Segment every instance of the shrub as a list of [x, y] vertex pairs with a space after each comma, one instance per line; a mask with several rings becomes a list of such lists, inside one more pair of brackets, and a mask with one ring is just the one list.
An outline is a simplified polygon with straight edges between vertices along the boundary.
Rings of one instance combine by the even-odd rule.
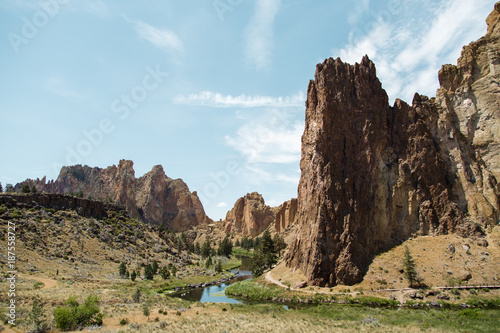
[[25, 215], [24, 214], [16, 209], [10, 214], [10, 217], [13, 219], [17, 218], [21, 218]]
[[84, 303], [80, 305], [77, 301], [77, 296], [70, 296], [67, 300], [65, 306], [58, 306], [53, 313], [56, 327], [65, 330], [71, 330], [79, 327], [83, 327], [95, 325], [102, 325], [102, 321], [103, 315], [100, 311], [98, 303], [98, 297], [92, 294], [87, 297]]
[[126, 318], [122, 318], [119, 323], [121, 325], [125, 325], [129, 324], [129, 320]]
[[32, 324], [33, 329], [32, 332], [37, 333], [44, 332], [48, 330], [48, 326], [46, 322], [46, 317], [44, 309], [44, 306], [41, 301], [39, 297], [34, 297], [32, 305], [32, 309], [28, 317], [29, 323]]
[[21, 191], [22, 193], [26, 194], [31, 192], [31, 190], [28, 184], [24, 184]]
[[136, 288], [136, 290], [133, 296], [132, 297], [132, 298], [135, 303], [139, 303], [141, 299], [141, 295], [142, 296], [140, 291], [139, 288]]

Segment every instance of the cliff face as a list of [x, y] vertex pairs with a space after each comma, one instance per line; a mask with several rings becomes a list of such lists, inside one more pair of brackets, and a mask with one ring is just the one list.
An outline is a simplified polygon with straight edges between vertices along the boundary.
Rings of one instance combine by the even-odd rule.
[[439, 73], [441, 87], [433, 99], [415, 94], [412, 107], [399, 100], [390, 108], [387, 95], [377, 78], [374, 64], [366, 56], [359, 64], [351, 65], [330, 58], [317, 66], [314, 80], [309, 83], [306, 107], [306, 124], [302, 140], [301, 177], [298, 189], [298, 233], [286, 256], [287, 265], [301, 269], [311, 284], [319, 285], [354, 284], [361, 280], [374, 254], [384, 248], [398, 243], [414, 235], [457, 233], [464, 236], [479, 235], [483, 232], [478, 225], [497, 224], [500, 216], [500, 192], [499, 179], [500, 92], [499, 19], [500, 9], [496, 9], [488, 18], [488, 32], [486, 36], [464, 48], [457, 66], [445, 65]]
[[289, 226], [296, 222], [298, 202], [295, 198], [285, 202], [280, 206], [273, 209], [275, 216], [275, 229], [277, 233], [282, 232]]
[[275, 219], [275, 215], [271, 208], [265, 204], [263, 196], [256, 192], [252, 192], [237, 200], [234, 206], [227, 214], [224, 223], [224, 229], [226, 233], [237, 233], [245, 236], [256, 237], [266, 229]]
[[163, 225], [178, 231], [183, 231], [201, 223], [207, 223], [211, 221], [206, 215], [196, 192], [190, 192], [186, 184], [181, 179], [173, 180], [166, 176], [161, 165], [156, 166], [149, 172], [142, 177], [136, 179], [132, 161], [121, 160], [117, 166], [111, 166], [105, 169], [79, 165], [68, 167], [63, 167], [57, 180], [45, 184], [45, 178], [40, 181], [29, 181], [16, 185], [16, 189], [21, 188], [24, 183], [37, 186], [38, 190], [48, 193], [58, 193], [67, 194], [82, 191], [85, 197], [104, 200], [110, 199], [125, 206], [130, 216], [158, 225]]

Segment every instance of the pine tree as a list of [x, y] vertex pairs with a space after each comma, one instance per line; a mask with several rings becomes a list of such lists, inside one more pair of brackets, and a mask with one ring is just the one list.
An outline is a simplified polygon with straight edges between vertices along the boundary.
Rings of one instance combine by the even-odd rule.
[[207, 239], [204, 243], [201, 249], [201, 256], [204, 258], [206, 258], [210, 256], [212, 249], [210, 243], [211, 242]]
[[21, 191], [22, 193], [27, 194], [31, 192], [29, 191], [31, 191], [29, 186], [28, 184], [24, 184]]
[[211, 256], [209, 256], [206, 262], [205, 267], [207, 270], [210, 266], [214, 265], [213, 264]]
[[133, 270], [130, 276], [131, 280], [131, 281], [135, 281], [135, 280], [137, 276], [137, 274], [135, 270]]
[[149, 301], [145, 301], [143, 304], [142, 308], [144, 316], [148, 317], [147, 318], [147, 321], [149, 321], [149, 316], [151, 311], [150, 310], [150, 305]]
[[38, 191], [35, 185], [33, 185], [30, 191], [31, 191], [32, 194], [37, 194]]
[[154, 278], [154, 271], [152, 265], [149, 264], [144, 267], [144, 278], [147, 280], [153, 280]]
[[417, 275], [416, 268], [416, 264], [414, 260], [408, 247], [409, 246], [405, 246], [403, 262], [404, 275], [406, 279], [407, 279], [409, 283], [411, 288], [413, 288], [413, 286], [416, 281]]
[[122, 262], [119, 267], [119, 276], [123, 278], [127, 277], [126, 276], [127, 269], [126, 264], [125, 262]]
[[167, 267], [163, 266], [165, 267], [160, 268], [159, 273], [161, 277], [165, 280], [167, 280], [170, 276], [170, 272]]
[[158, 263], [155, 259], [152, 264], [153, 275], [155, 275], [158, 273], [159, 265], [158, 267]]
[[216, 266], [215, 265], [215, 270], [216, 272], [221, 273], [223, 269], [222, 266], [222, 264], [220, 260], [218, 260]]
[[0, 193], [3, 193], [3, 188], [0, 182]]
[[133, 296], [132, 297], [132, 298], [135, 303], [139, 303], [141, 299], [142, 295], [139, 289], [140, 288], [136, 288], [136, 290]]

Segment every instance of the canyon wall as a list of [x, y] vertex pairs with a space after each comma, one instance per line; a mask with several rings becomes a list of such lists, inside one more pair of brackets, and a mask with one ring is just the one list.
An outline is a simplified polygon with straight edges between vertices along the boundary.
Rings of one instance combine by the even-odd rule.
[[457, 66], [445, 65], [439, 72], [440, 88], [435, 99], [415, 94], [411, 107], [400, 99], [391, 107], [388, 102], [388, 97], [376, 75], [375, 65], [366, 55], [359, 64], [350, 65], [330, 58], [317, 66], [314, 80], [310, 82], [307, 93], [305, 130], [302, 138], [301, 175], [298, 191], [298, 234], [286, 253], [286, 265], [301, 269], [311, 285], [354, 284], [361, 281], [374, 254], [414, 236], [455, 233], [465, 236], [482, 236], [484, 226], [498, 224], [500, 216], [500, 119], [500, 7], [498, 3], [487, 20], [488, 30], [484, 37], [464, 48]]

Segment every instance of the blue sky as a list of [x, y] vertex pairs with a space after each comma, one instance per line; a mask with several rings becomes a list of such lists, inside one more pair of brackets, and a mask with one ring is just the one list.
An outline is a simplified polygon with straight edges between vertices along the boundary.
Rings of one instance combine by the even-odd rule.
[[197, 191], [209, 216], [214, 219], [223, 218], [239, 196], [255, 191], [262, 193], [267, 203], [276, 206], [296, 195], [299, 177], [300, 141], [304, 125], [304, 105], [308, 81], [313, 78], [316, 64], [329, 57], [339, 57], [351, 63], [359, 62], [365, 53], [376, 63], [378, 75], [392, 102], [398, 97], [410, 102], [416, 91], [433, 97], [438, 86], [437, 72], [443, 63], [456, 63], [463, 45], [481, 37], [486, 31], [485, 19], [492, 9], [495, 1], [477, 0], [354, 1], [320, 0], [309, 1], [287, 0], [151, 0], [145, 1], [105, 0], [1, 0], [0, 5], [0, 92], [0, 139], [2, 150], [0, 161], [0, 181], [3, 186], [30, 178], [55, 179], [62, 165], [84, 164], [102, 167], [117, 164], [120, 159], [133, 159], [137, 178], [161, 163], [170, 178], [183, 178], [192, 191]]

